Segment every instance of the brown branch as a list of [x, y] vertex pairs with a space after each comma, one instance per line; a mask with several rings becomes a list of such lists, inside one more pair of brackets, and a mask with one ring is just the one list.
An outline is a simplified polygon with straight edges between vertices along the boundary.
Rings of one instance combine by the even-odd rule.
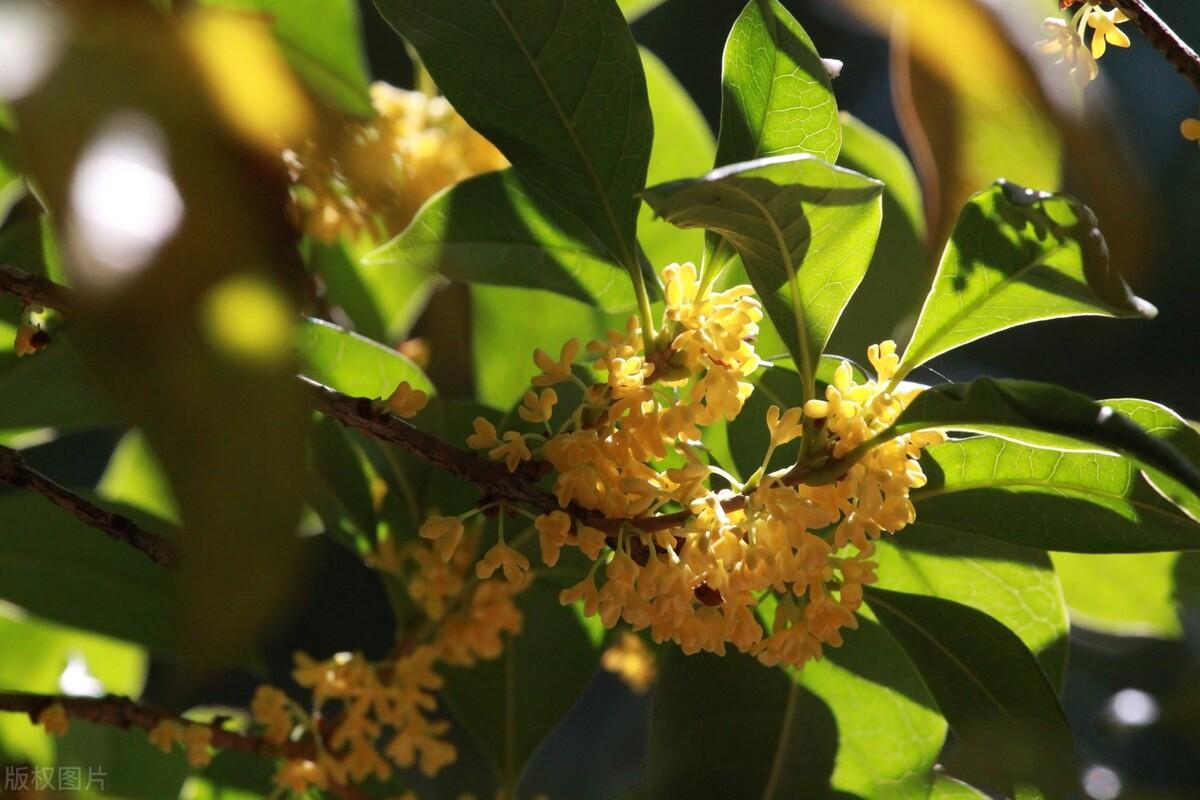
[[111, 512], [70, 491], [28, 466], [20, 453], [7, 447], [0, 446], [0, 482], [21, 489], [33, 490], [86, 524], [114, 540], [133, 547], [157, 564], [163, 566], [170, 566], [176, 561], [172, 544], [163, 537], [148, 532], [123, 515]]
[[77, 305], [74, 291], [43, 277], [31, 274], [8, 265], [0, 264], [0, 291], [15, 295], [25, 304], [56, 310], [67, 315], [73, 313]]
[[1168, 62], [1187, 78], [1198, 91], [1200, 91], [1200, 56], [1169, 27], [1147, 4], [1144, 0], [1109, 0], [1113, 5], [1121, 9], [1147, 40], [1165, 56]]
[[61, 705], [69, 716], [95, 723], [125, 729], [138, 728], [148, 732], [164, 720], [173, 720], [190, 725], [198, 725], [212, 729], [212, 746], [261, 756], [311, 759], [315, 757], [315, 747], [311, 737], [276, 745], [257, 735], [240, 733], [224, 729], [219, 721], [204, 723], [191, 721], [163, 709], [138, 703], [126, 697], [110, 696], [99, 698], [74, 697], [16, 692], [0, 692], [0, 711], [23, 712], [36, 724], [38, 715], [46, 708], [56, 703]]

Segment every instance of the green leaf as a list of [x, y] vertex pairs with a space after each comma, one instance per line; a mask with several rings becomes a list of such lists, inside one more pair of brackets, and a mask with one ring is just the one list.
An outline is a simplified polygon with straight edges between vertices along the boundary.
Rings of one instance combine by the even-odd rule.
[[56, 761], [59, 768], [78, 767], [86, 786], [89, 775], [104, 775], [96, 778], [90, 797], [118, 797], [124, 800], [155, 800], [178, 797], [184, 780], [191, 770], [180, 748], [168, 756], [149, 742], [146, 732], [137, 727], [126, 729], [72, 719], [68, 733], [58, 744]]
[[1038, 656], [1039, 662], [1056, 685], [1060, 685], [1066, 668], [1068, 617], [1062, 590], [1046, 552], [1021, 547], [955, 530], [949, 531], [926, 523], [923, 509], [918, 508], [917, 522], [878, 545], [879, 588], [914, 594], [925, 594], [971, 607], [992, 617], [1018, 635], [1024, 644]]
[[375, 115], [370, 95], [365, 53], [362, 46], [357, 2], [353, 0], [201, 0], [206, 5], [266, 13], [270, 17], [273, 31], [289, 63], [296, 72], [314, 91], [335, 108], [352, 115], [367, 117]]
[[764, 667], [750, 656], [734, 652], [721, 656], [705, 653], [687, 657], [672, 646], [664, 655], [651, 713], [647, 770], [647, 796], [655, 798], [713, 797], [822, 798], [830, 796], [830, 779], [838, 749], [837, 721], [825, 703], [781, 670]]
[[1182, 631], [1176, 594], [1175, 576], [1180, 553], [1154, 553], [1087, 555], [1071, 553], [1051, 553], [1056, 571], [1061, 581], [1073, 624], [1116, 636], [1147, 636], [1168, 639], [1180, 638]]
[[49, 620], [140, 644], [160, 652], [170, 652], [175, 641], [171, 607], [171, 590], [168, 573], [135, 550], [108, 538], [36, 494], [0, 494], [0, 570], [0, 597]]
[[545, 202], [532, 195], [512, 169], [480, 175], [445, 189], [424, 205], [409, 228], [367, 258], [372, 269], [384, 268], [404, 274], [437, 272], [464, 282], [549, 290], [614, 312], [632, 307], [634, 300], [625, 272], [584, 225], [561, 210], [547, 209]]
[[[641, 54], [656, 130], [661, 132], [654, 140], [647, 177], [648, 185], [702, 173], [712, 163], [715, 151], [715, 141], [707, 121], [685, 89], [654, 54], [643, 48]], [[703, 245], [703, 232], [683, 230], [657, 219], [647, 205], [639, 211], [638, 240], [654, 268], [659, 269], [672, 263], [684, 263], [698, 258]]]
[[868, 605], [914, 661], [963, 748], [963, 759], [973, 773], [983, 773], [1007, 787], [1015, 783], [1032, 783], [1056, 789], [1074, 780], [1072, 733], [1050, 681], [1021, 639], [997, 620], [972, 608], [939, 598], [868, 588], [866, 595]]
[[561, 0], [458, 0], [375, 0], [382, 14], [419, 52], [434, 81], [469, 124], [496, 145], [531, 188], [583, 221], [627, 269], [637, 270], [635, 249], [636, 193], [644, 186], [653, 133], [646, 86], [634, 40], [619, 8], [610, 0], [577, 0], [568, 5]]
[[864, 279], [848, 305], [830, 339], [829, 350], [860, 358], [869, 345], [889, 338], [902, 344], [908, 339], [933, 275], [925, 242], [926, 228], [920, 188], [912, 166], [903, 151], [889, 139], [843, 111], [841, 117], [843, 144], [837, 163], [883, 182], [882, 221], [878, 243]]
[[455, 716], [472, 733], [496, 769], [503, 788], [513, 791], [525, 765], [539, 744], [561, 720], [588, 684], [598, 663], [599, 652], [573, 610], [559, 605], [557, 587], [538, 582], [518, 596], [518, 604], [524, 614], [524, 628], [519, 637], [506, 639], [504, 653], [496, 660], [481, 662], [469, 668], [447, 669], [443, 695]]
[[938, 385], [920, 393], [897, 419], [890, 431], [898, 435], [924, 429], [941, 429], [992, 434], [1035, 446], [1078, 451], [1098, 447], [1124, 454], [1169, 475], [1194, 491], [1200, 490], [1200, 470], [1167, 443], [1150, 435], [1124, 416], [1079, 394], [1055, 385], [1029, 381], [980, 378], [968, 383]]
[[830, 78], [808, 34], [778, 0], [751, 0], [736, 20], [725, 47], [722, 83], [722, 110], [715, 165], [722, 166], [776, 155], [808, 153], [830, 162], [836, 161], [841, 144], [841, 129]]
[[15, 355], [0, 356], [0, 430], [11, 431], [52, 427], [62, 429], [75, 429], [111, 423], [114, 418], [108, 393], [97, 383], [76, 352], [71, 335], [65, 333], [55, 337], [50, 346], [34, 355], [18, 359]]
[[901, 361], [900, 375], [948, 350], [1008, 328], [1034, 321], [1081, 315], [1153, 318], [1155, 307], [1135, 296], [1109, 261], [1107, 246], [1097, 227], [1096, 218], [1088, 208], [1067, 195], [1038, 192], [1002, 181], [972, 197], [962, 212], [944, 252], [912, 338]]
[[1093, 452], [1067, 452], [1038, 448], [998, 438], [980, 436], [927, 447], [921, 461], [929, 484], [912, 492], [911, 499], [917, 510], [918, 525], [948, 532], [969, 532], [1020, 545], [1051, 550], [1086, 553], [1124, 553], [1200, 549], [1200, 526], [1179, 512], [1146, 484], [1134, 462], [1122, 457]]
[[792, 355], [806, 387], [798, 405], [813, 396], [815, 367], [833, 328], [868, 266], [880, 225], [882, 185], [876, 181], [805, 155], [784, 155], [717, 169], [701, 178], [670, 183], [647, 189], [643, 195], [655, 212], [681, 228], [705, 228], [723, 236], [737, 248], [756, 291]]
[[[311, 456], [316, 480], [328, 491], [340, 512], [338, 522], [343, 521], [361, 537], [371, 537], [375, 533], [377, 521], [375, 507], [362, 458], [351, 442], [348, 431], [338, 423], [329, 419], [323, 419], [313, 426], [310, 439]], [[328, 526], [335, 521], [327, 518], [319, 506], [317, 510]]]
[[413, 388], [433, 394], [434, 390], [429, 380], [418, 366], [405, 356], [395, 350], [322, 320], [308, 319], [299, 331], [298, 346], [304, 363], [302, 373], [311, 379], [350, 395], [372, 398], [387, 398], [402, 381], [408, 381]]
[[97, 493], [108, 501], [136, 508], [159, 519], [178, 524], [179, 516], [177, 505], [167, 478], [143, 433], [139, 431], [131, 431], [122, 438], [113, 452], [103, 475], [96, 488]]
[[[1164, 441], [1193, 464], [1200, 466], [1200, 431], [1167, 407], [1150, 401], [1137, 399], [1116, 399], [1104, 401], [1106, 405], [1127, 417], [1152, 436]], [[1156, 469], [1144, 469], [1147, 479], [1162, 495], [1172, 501], [1194, 520], [1200, 521], [1200, 496], [1193, 490], [1189, 490], [1178, 481]]]
[[940, 774], [936, 779], [928, 800], [988, 800], [988, 795], [960, 781]]
[[631, 22], [660, 5], [664, 0], [618, 0], [618, 4], [627, 19]]
[[826, 703], [836, 722], [838, 747], [832, 778], [833, 788], [859, 797], [889, 800], [926, 797], [933, 777], [933, 768], [944, 743], [947, 726], [916, 668], [894, 638], [874, 620], [863, 614], [858, 621], [858, 628], [843, 630], [844, 645], [826, 650], [824, 660], [811, 662], [791, 677]]

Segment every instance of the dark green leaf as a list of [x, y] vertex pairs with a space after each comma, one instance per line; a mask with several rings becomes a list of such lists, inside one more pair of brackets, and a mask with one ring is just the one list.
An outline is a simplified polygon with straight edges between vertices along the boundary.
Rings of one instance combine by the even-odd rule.
[[881, 221], [881, 183], [806, 155], [785, 155], [721, 168], [697, 179], [668, 183], [648, 189], [643, 196], [657, 213], [681, 228], [705, 228], [719, 234], [736, 246], [752, 282], [795, 361], [807, 388], [803, 400], [812, 396], [815, 367], [833, 328], [864, 274], [871, 257]]
[[346, 521], [359, 535], [374, 536], [377, 521], [375, 509], [362, 458], [352, 443], [346, 429], [333, 420], [323, 419], [313, 426], [310, 438], [311, 454], [314, 471], [322, 486], [330, 492], [338, 507], [346, 516]]
[[1073, 316], [1152, 317], [1157, 312], [1152, 305], [1136, 297], [1110, 263], [1107, 246], [1090, 209], [1067, 195], [1038, 192], [1002, 181], [972, 197], [961, 214], [948, 243], [911, 340], [901, 361], [901, 374], [949, 350], [1004, 329], [1034, 321]]
[[995, 619], [975, 609], [939, 598], [868, 588], [866, 602], [914, 661], [964, 750], [960, 756], [973, 772], [984, 773], [1008, 788], [1015, 783], [1031, 783], [1057, 789], [1073, 778], [1073, 744], [1071, 731], [1054, 690], [1038, 662], [1018, 636]]
[[191, 770], [181, 750], [168, 755], [149, 742], [146, 733], [138, 728], [125, 729], [73, 719], [67, 734], [57, 747], [57, 764], [58, 768], [73, 767], [79, 769], [85, 786], [89, 776], [105, 775], [93, 784], [93, 790], [103, 788], [95, 796], [113, 796], [131, 800], [158, 800], [179, 795], [182, 784]]
[[923, 391], [898, 418], [892, 429], [897, 434], [932, 428], [993, 434], [1036, 446], [1070, 450], [1089, 450], [1097, 446], [1127, 455], [1172, 477], [1194, 491], [1200, 491], [1200, 470], [1167, 443], [1150, 435], [1124, 416], [1079, 394], [1055, 385], [1029, 381], [980, 378], [968, 383], [939, 385]]
[[408, 381], [413, 388], [430, 393], [434, 392], [432, 385], [418, 366], [405, 356], [393, 349], [324, 321], [309, 318], [299, 332], [298, 345], [304, 362], [302, 371], [305, 376], [350, 395], [373, 398], [387, 398], [402, 381]]
[[520, 636], [506, 640], [504, 653], [496, 660], [482, 662], [472, 667], [448, 669], [443, 694], [455, 717], [472, 733], [496, 769], [502, 786], [512, 792], [529, 757], [575, 702], [592, 677], [600, 655], [572, 608], [559, 605], [557, 587], [538, 582], [518, 596], [518, 604], [524, 614], [524, 628]]
[[650, 722], [647, 797], [666, 800], [703, 797], [820, 798], [830, 797], [830, 778], [838, 748], [838, 732], [834, 716], [823, 702], [781, 670], [764, 667], [750, 656], [732, 652], [722, 657], [705, 653], [687, 657], [673, 647], [667, 650], [659, 677]]
[[367, 259], [371, 269], [383, 268], [403, 274], [440, 272], [448, 277], [466, 282], [549, 290], [612, 311], [630, 308], [634, 301], [626, 271], [605, 252], [603, 246], [584, 225], [561, 210], [549, 209], [526, 189], [513, 170], [504, 170], [475, 177], [446, 189], [423, 206], [410, 227]]
[[956, 532], [970, 532], [1021, 545], [1050, 550], [1087, 553], [1122, 553], [1200, 549], [1200, 526], [1182, 514], [1145, 484], [1135, 463], [1126, 458], [1094, 452], [1067, 452], [1038, 448], [1002, 439], [983, 436], [934, 445], [925, 451], [921, 463], [930, 483], [911, 493], [920, 526]]
[[889, 139], [843, 111], [841, 117], [843, 140], [839, 164], [883, 182], [882, 221], [878, 243], [866, 275], [838, 323], [830, 339], [829, 350], [860, 359], [869, 345], [889, 338], [903, 344], [909, 336], [932, 278], [932, 268], [925, 243], [926, 228], [920, 188], [912, 167], [903, 151]]
[[612, 0], [467, 0], [375, 0], [382, 14], [419, 52], [434, 81], [469, 124], [497, 146], [534, 190], [579, 218], [604, 242], [618, 262], [635, 270], [636, 194], [644, 185], [653, 132], [645, 81], [635, 43], [621, 11]]
[[[714, 160], [715, 142], [707, 121], [685, 89], [654, 54], [643, 48], [641, 53], [656, 130], [660, 132], [655, 138], [651, 154], [647, 179], [649, 185], [703, 173]], [[639, 212], [638, 240], [656, 271], [669, 264], [693, 261], [699, 257], [704, 239], [703, 232], [682, 230], [656, 218], [649, 206], [643, 206]]]
[[171, 608], [170, 575], [136, 550], [110, 539], [39, 496], [30, 494], [3, 494], [0, 501], [0, 597], [53, 621], [142, 644], [159, 652], [170, 651], [174, 642]]
[[1025, 548], [959, 531], [947, 531], [925, 524], [923, 509], [918, 508], [917, 521], [878, 546], [879, 588], [916, 594], [926, 594], [972, 607], [994, 618], [1018, 635], [1028, 648], [1038, 656], [1039, 662], [1055, 684], [1060, 686], [1066, 667], [1068, 617], [1062, 591], [1049, 557], [1044, 551]]
[[56, 336], [50, 347], [34, 355], [18, 359], [15, 355], [0, 356], [0, 430], [9, 431], [47, 427], [70, 429], [110, 423], [114, 420], [109, 394], [95, 380], [80, 359], [72, 343], [70, 335], [65, 333]]
[[339, 110], [357, 116], [370, 116], [374, 114], [370, 96], [366, 60], [360, 40], [360, 26], [357, 3], [353, 0], [201, 0], [206, 5], [261, 12], [270, 16], [274, 33], [289, 63], [299, 76], [326, 101]]
[[751, 0], [737, 19], [726, 43], [722, 84], [723, 101], [716, 161], [717, 167], [776, 155], [808, 153], [830, 162], [836, 161], [841, 144], [841, 129], [830, 78], [809, 36], [779, 0]]

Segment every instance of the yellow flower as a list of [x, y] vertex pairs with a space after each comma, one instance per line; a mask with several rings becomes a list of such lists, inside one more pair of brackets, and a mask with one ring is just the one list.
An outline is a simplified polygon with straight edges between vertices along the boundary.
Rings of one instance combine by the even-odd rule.
[[464, 530], [463, 522], [458, 517], [431, 516], [422, 525], [419, 530], [419, 535], [423, 538], [433, 540], [435, 549], [442, 561], [449, 563], [462, 538]]
[[1194, 118], [1189, 118], [1182, 121], [1180, 125], [1180, 131], [1182, 136], [1189, 141], [1194, 141], [1200, 143], [1200, 119]]
[[54, 703], [42, 709], [38, 714], [37, 721], [49, 735], [63, 736], [69, 731], [69, 720], [65, 708], [59, 703]]
[[766, 422], [771, 439], [771, 444], [777, 446], [788, 443], [801, 435], [802, 431], [802, 408], [790, 408], [781, 415], [779, 407], [772, 404], [767, 411]]
[[636, 694], [644, 694], [653, 684], [657, 676], [657, 664], [653, 654], [643, 641], [636, 635], [628, 631], [623, 631], [615, 644], [609, 647], [602, 656], [601, 663], [604, 669], [615, 674]]
[[325, 770], [315, 762], [301, 759], [282, 761], [272, 780], [275, 786], [281, 788], [285, 788], [298, 795], [303, 795], [310, 788], [327, 789], [329, 781]]
[[503, 436], [503, 443], [489, 451], [489, 456], [494, 460], [505, 460], [509, 472], [515, 472], [520, 463], [531, 459], [532, 455], [525, 443], [521, 433], [514, 431], [508, 431]]
[[165, 753], [171, 753], [175, 744], [183, 739], [183, 727], [178, 721], [171, 719], [163, 719], [149, 732], [148, 739], [150, 743]]
[[484, 580], [489, 579], [497, 569], [502, 567], [505, 579], [510, 583], [518, 586], [523, 584], [526, 574], [530, 568], [530, 563], [526, 557], [503, 542], [498, 542], [488, 550], [476, 565], [476, 574], [479, 579]]
[[550, 419], [554, 406], [558, 400], [557, 393], [551, 388], [545, 388], [539, 396], [536, 392], [530, 391], [525, 393], [522, 406], [518, 408], [518, 413], [521, 418], [532, 423], [541, 423], [546, 422]]
[[206, 766], [212, 761], [212, 755], [210, 750], [213, 733], [212, 728], [204, 725], [188, 725], [183, 732], [182, 740], [187, 752], [187, 760], [190, 765], [198, 768]]
[[[264, 727], [264, 738], [277, 745], [283, 743], [291, 733], [294, 724], [290, 711], [286, 695], [280, 690], [272, 686], [262, 685], [257, 688], [251, 704], [251, 712], [255, 721]], [[163, 750], [170, 751], [168, 747]]]
[[1106, 11], [1094, 5], [1089, 5], [1085, 12], [1088, 26], [1094, 29], [1091, 44], [1091, 54], [1096, 60], [1104, 55], [1107, 43], [1127, 49], [1131, 43], [1127, 35], [1115, 26], [1129, 19], [1121, 9], [1116, 8]]
[[532, 379], [533, 386], [544, 387], [571, 380], [571, 366], [579, 350], [579, 341], [573, 337], [563, 345], [557, 362], [541, 349], [536, 349], [533, 356], [535, 365], [544, 373]]
[[596, 560], [606, 543], [607, 535], [601, 530], [586, 526], [580, 526], [577, 531], [577, 544], [581, 551], [591, 560]]
[[474, 433], [468, 435], [466, 442], [472, 449], [491, 449], [500, 444], [495, 426], [483, 417], [476, 417], [473, 422]]
[[554, 566], [558, 561], [561, 548], [566, 541], [572, 525], [570, 517], [562, 511], [555, 511], [547, 515], [538, 516], [535, 520], [535, 527], [538, 531], [541, 551], [543, 562], [548, 566]]
[[1037, 44], [1045, 54], [1058, 56], [1056, 63], [1064, 63], [1068, 68], [1069, 75], [1081, 86], [1085, 86], [1091, 81], [1098, 77], [1099, 69], [1095, 59], [1089, 51], [1078, 31], [1061, 18], [1052, 17], [1045, 20], [1043, 26], [1049, 37]]
[[428, 395], [423, 391], [414, 389], [408, 381], [403, 381], [396, 388], [387, 400], [387, 405], [390, 411], [397, 416], [404, 418], [412, 418], [426, 406], [428, 401]]

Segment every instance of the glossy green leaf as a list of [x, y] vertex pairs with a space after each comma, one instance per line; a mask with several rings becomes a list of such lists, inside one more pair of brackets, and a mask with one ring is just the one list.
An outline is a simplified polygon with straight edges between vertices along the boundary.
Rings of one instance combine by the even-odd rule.
[[144, 645], [159, 652], [170, 651], [175, 641], [171, 608], [170, 575], [136, 550], [110, 539], [80, 522], [77, 518], [35, 494], [0, 494], [0, 593], [0, 597], [48, 620]]
[[[1116, 399], [1104, 401], [1106, 405], [1127, 417], [1152, 436], [1164, 441], [1194, 465], [1200, 466], [1200, 431], [1167, 407], [1150, 401], [1137, 399]], [[1195, 490], [1189, 490], [1177, 480], [1159, 470], [1149, 468], [1144, 470], [1150, 484], [1195, 520], [1200, 521], [1200, 497]]]
[[365, 117], [374, 115], [370, 97], [366, 58], [362, 44], [357, 3], [353, 0], [201, 0], [207, 5], [265, 13], [271, 20], [273, 32], [292, 68], [314, 91], [335, 108], [352, 115]]
[[967, 606], [934, 597], [868, 588], [866, 602], [916, 665], [963, 748], [963, 758], [973, 772], [984, 772], [1007, 787], [1019, 781], [1058, 789], [1074, 779], [1072, 734], [1053, 687], [1032, 653], [1016, 634], [988, 615]]
[[1174, 478], [1193, 490], [1200, 489], [1200, 470], [1170, 445], [1150, 435], [1124, 416], [1079, 394], [1055, 385], [1029, 381], [980, 378], [968, 383], [939, 385], [922, 391], [897, 419], [891, 430], [898, 434], [924, 429], [952, 430], [992, 434], [1036, 446], [1075, 451], [1101, 448], [1125, 454]]
[[583, 221], [626, 268], [635, 269], [636, 194], [644, 185], [653, 132], [645, 81], [635, 43], [622, 13], [611, 0], [582, 0], [565, 9], [562, 0], [458, 0], [375, 0], [383, 16], [418, 52], [439, 88], [470, 125], [496, 145], [531, 188]]
[[177, 505], [165, 474], [141, 431], [131, 431], [122, 438], [114, 450], [104, 473], [96, 488], [97, 493], [108, 501], [139, 509], [160, 519], [177, 524], [179, 518]]
[[934, 445], [925, 451], [921, 464], [930, 482], [911, 494], [919, 525], [947, 532], [968, 532], [1034, 548], [1085, 553], [1126, 553], [1200, 548], [1200, 526], [1158, 495], [1143, 480], [1135, 463], [1123, 457], [1094, 452], [1065, 452], [1038, 448], [998, 438], [982, 436]]
[[1175, 576], [1180, 553], [1163, 553], [1101, 554], [1051, 553], [1055, 568], [1061, 581], [1073, 624], [1116, 636], [1144, 636], [1173, 639], [1181, 635]]
[[1018, 635], [1024, 644], [1037, 655], [1039, 662], [1055, 684], [1060, 686], [1066, 667], [1068, 618], [1061, 588], [1048, 555], [1043, 551], [1021, 547], [955, 530], [945, 530], [925, 522], [924, 509], [918, 508], [916, 522], [880, 544], [878, 551], [878, 588], [914, 594], [925, 594], [971, 607], [992, 617]]
[[838, 164], [879, 180], [885, 185], [882, 200], [882, 221], [878, 243], [866, 274], [834, 330], [829, 343], [829, 351], [861, 359], [870, 344], [891, 339], [903, 344], [909, 337], [922, 301], [932, 280], [932, 268], [925, 243], [926, 228], [920, 188], [912, 166], [903, 151], [889, 139], [843, 111], [841, 118], [843, 141]]
[[303, 361], [302, 373], [307, 377], [350, 395], [373, 398], [387, 398], [402, 381], [408, 381], [413, 388], [430, 393], [434, 391], [432, 385], [419, 367], [405, 356], [393, 349], [324, 321], [309, 318], [299, 332], [298, 345]]
[[472, 733], [495, 768], [501, 785], [512, 792], [531, 754], [568, 711], [589, 682], [598, 664], [599, 652], [572, 609], [559, 604], [557, 587], [537, 582], [518, 597], [518, 604], [524, 614], [524, 629], [519, 637], [507, 639], [504, 652], [497, 660], [481, 662], [472, 667], [447, 669], [443, 695], [457, 719]]
[[626, 271], [606, 253], [603, 246], [584, 225], [561, 210], [547, 210], [545, 202], [533, 196], [511, 169], [481, 175], [447, 188], [424, 205], [409, 228], [367, 258], [371, 269], [440, 274], [464, 282], [549, 290], [609, 310], [624, 310], [635, 303]]
[[988, 800], [988, 795], [960, 781], [940, 774], [935, 781], [929, 796], [929, 800]]
[[322, 419], [313, 426], [310, 438], [310, 451], [314, 475], [321, 488], [329, 492], [337, 510], [336, 518], [330, 519], [319, 503], [316, 509], [327, 525], [341, 523], [360, 537], [373, 537], [377, 522], [376, 509], [362, 459], [352, 443], [349, 432], [340, 424], [330, 419]]
[[[707, 121], [685, 89], [654, 54], [643, 48], [641, 54], [656, 131], [648, 169], [647, 184], [651, 185], [702, 173], [711, 166], [715, 151], [715, 141]], [[653, 211], [646, 205], [639, 211], [638, 240], [656, 272], [672, 263], [694, 262], [700, 257], [704, 234], [699, 231], [683, 230], [655, 217]]]
[[650, 188], [643, 195], [655, 212], [681, 228], [705, 228], [721, 235], [738, 250], [753, 285], [794, 359], [807, 388], [805, 398], [812, 396], [815, 368], [829, 336], [869, 263], [880, 224], [882, 186], [874, 180], [805, 155], [786, 155], [720, 168], [699, 179], [673, 182]]
[[631, 22], [660, 5], [665, 0], [618, 0], [618, 4], [628, 20]]
[[1156, 309], [1133, 294], [1109, 260], [1107, 248], [1091, 210], [1067, 195], [1038, 192], [1002, 181], [970, 198], [953, 230], [911, 340], [901, 360], [901, 374], [953, 348], [1016, 325], [1068, 316], [1154, 317]]
[[[11, 609], [1, 609], [0, 614], [0, 638], [6, 643], [0, 657], [0, 690], [51, 693], [63, 692], [60, 682], [66, 668], [71, 665], [69, 688], [77, 692], [82, 690], [101, 691], [135, 697], [141, 693], [146, 678], [147, 660], [143, 651], [134, 645], [22, 615]], [[53, 749], [52, 739], [24, 715], [0, 714], [0, 759], [12, 763], [25, 760], [44, 767], [50, 762]]]
[[753, 657], [734, 652], [721, 656], [704, 653], [688, 657], [672, 646], [663, 657], [651, 714], [647, 766], [647, 796], [657, 798], [722, 797], [758, 797], [771, 799], [828, 797], [839, 742], [836, 719], [826, 704], [799, 683], [791, 681], [783, 670], [763, 667]]
[[838, 747], [831, 781], [834, 789], [859, 797], [892, 800], [927, 797], [933, 777], [933, 768], [944, 743], [947, 726], [915, 666], [892, 636], [866, 613], [858, 619], [858, 628], [843, 630], [844, 644], [838, 648], [826, 648], [824, 660], [811, 662], [792, 674], [794, 680], [825, 702], [835, 719]]
[[32, 356], [18, 358], [10, 353], [0, 357], [0, 430], [9, 431], [50, 427], [65, 429], [74, 429], [112, 423], [114, 419], [111, 399], [106, 391], [93, 377], [75, 350], [71, 335], [65, 333], [55, 338], [50, 347]]
[[779, 0], [751, 0], [736, 20], [726, 44], [722, 82], [722, 110], [715, 165], [722, 166], [777, 155], [807, 153], [830, 162], [836, 161], [841, 144], [841, 129], [830, 78], [809, 36]]

